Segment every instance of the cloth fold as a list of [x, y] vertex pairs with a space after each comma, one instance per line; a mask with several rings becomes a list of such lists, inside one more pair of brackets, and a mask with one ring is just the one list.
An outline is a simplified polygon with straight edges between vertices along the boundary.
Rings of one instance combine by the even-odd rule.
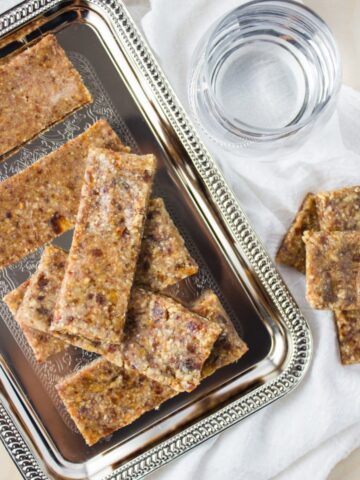
[[[225, 477], [233, 479], [262, 480], [273, 478], [280, 480], [294, 480], [305, 478], [325, 479], [334, 465], [360, 444], [360, 365], [343, 367], [340, 362], [335, 327], [331, 313], [311, 310], [305, 299], [305, 276], [284, 266], [280, 271], [310, 324], [314, 339], [314, 358], [309, 372], [296, 391], [243, 421], [157, 472], [154, 476], [158, 479], [183, 479], [210, 480]], [[255, 229], [273, 258], [282, 237], [292, 220], [305, 194], [360, 183], [360, 94], [344, 85], [340, 93], [337, 111], [324, 127], [316, 127], [306, 142], [289, 151], [280, 150], [260, 155], [223, 151], [200, 130], [201, 136], [250, 219]], [[199, 40], [211, 25], [228, 11], [240, 4], [239, 0], [150, 0], [151, 10], [142, 20], [142, 27], [149, 42], [181, 102], [190, 115], [187, 93], [187, 85], [191, 57]]]

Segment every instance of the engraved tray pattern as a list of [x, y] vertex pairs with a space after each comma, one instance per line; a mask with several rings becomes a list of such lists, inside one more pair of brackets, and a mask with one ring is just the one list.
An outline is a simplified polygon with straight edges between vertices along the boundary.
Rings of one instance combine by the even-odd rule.
[[[310, 333], [306, 322], [267, 254], [216, 166], [201, 142], [161, 71], [157, 63], [121, 2], [114, 0], [92, 0], [87, 2], [101, 8], [109, 17], [123, 47], [146, 79], [154, 95], [160, 104], [169, 122], [187, 151], [195, 167], [200, 174], [234, 237], [237, 241], [253, 270], [277, 308], [287, 332], [293, 343], [293, 349], [286, 369], [276, 378], [230, 404], [125, 464], [106, 477], [106, 480], [137, 479], [151, 472], [202, 442], [287, 393], [293, 389], [302, 378], [310, 362], [312, 342]], [[46, 478], [40, 465], [35, 458], [6, 409], [5, 405], [0, 404], [0, 433], [2, 441], [24, 477], [30, 479], [42, 479]], [[63, 0], [32, 0], [24, 2], [21, 6], [0, 17], [0, 36], [39, 14], [61, 3]]]

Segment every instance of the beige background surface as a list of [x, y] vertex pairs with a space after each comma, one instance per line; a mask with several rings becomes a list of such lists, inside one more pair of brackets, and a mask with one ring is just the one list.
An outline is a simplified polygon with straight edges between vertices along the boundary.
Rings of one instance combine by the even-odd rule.
[[[343, 60], [343, 76], [344, 82], [356, 89], [360, 89], [360, 0], [305, 0], [305, 4], [311, 7], [327, 21], [333, 30], [339, 44]], [[330, 475], [328, 480], [360, 480], [360, 449], [358, 449], [347, 458], [338, 464]], [[22, 478], [8, 456], [6, 451], [0, 441], [0, 476], [1, 480], [19, 480]], [[20, 0], [0, 0], [0, 12], [17, 3]], [[136, 0], [127, 0], [127, 4], [136, 3]], [[312, 480], [316, 480], [316, 472], [315, 472]]]

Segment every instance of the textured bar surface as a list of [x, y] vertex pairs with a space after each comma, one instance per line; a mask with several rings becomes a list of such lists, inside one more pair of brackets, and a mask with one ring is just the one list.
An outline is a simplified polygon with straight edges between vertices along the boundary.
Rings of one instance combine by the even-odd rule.
[[219, 299], [213, 291], [209, 290], [203, 293], [191, 306], [192, 311], [205, 318], [218, 324], [222, 330], [221, 333], [215, 342], [211, 352], [202, 369], [201, 377], [204, 378], [210, 375], [220, 368], [221, 368], [240, 359], [248, 350], [247, 346], [237, 333], [235, 327], [223, 308]]
[[48, 155], [42, 158], [21, 172], [0, 183], [0, 268], [15, 262], [72, 227], [76, 219], [89, 145], [110, 148], [114, 150], [126, 150], [113, 130], [105, 120], [100, 120], [83, 133]]
[[316, 208], [315, 197], [312, 193], [308, 193], [304, 199], [294, 220], [284, 237], [277, 253], [276, 260], [279, 263], [291, 266], [301, 272], [305, 273], [305, 246], [302, 237], [305, 230], [314, 231], [319, 230], [319, 225]]
[[65, 266], [68, 256], [66, 252], [56, 247], [50, 245], [45, 247], [37, 269], [29, 281], [27, 287], [23, 300], [15, 318], [19, 324], [23, 325], [44, 333], [49, 337], [55, 337], [64, 342], [91, 352], [102, 354], [106, 352], [108, 347], [94, 341], [78, 336], [53, 332], [50, 329], [53, 319], [54, 312], [65, 270]]
[[30, 279], [30, 283], [25, 292], [23, 300], [17, 312], [16, 318], [18, 322], [44, 332], [48, 332], [53, 319], [54, 309], [57, 300], [65, 269], [66, 262], [68, 256], [66, 252], [59, 248], [49, 245], [43, 251], [37, 270]]
[[192, 312], [171, 298], [149, 292], [140, 288], [135, 288], [132, 293], [125, 330], [123, 343], [124, 361], [127, 367], [135, 369], [139, 372], [153, 379], [178, 391], [191, 391], [200, 383], [202, 368], [211, 351], [216, 340], [221, 332], [220, 326]]
[[55, 123], [61, 120], [68, 114], [85, 104], [92, 101], [91, 95], [84, 85], [79, 74], [74, 68], [63, 50], [53, 35], [47, 35], [37, 43], [10, 59], [8, 63], [0, 67], [0, 156], [21, 145]]
[[354, 186], [340, 189], [328, 192], [322, 192], [316, 195], [316, 202], [320, 226], [322, 230], [336, 231], [354, 230], [352, 231], [360, 230], [360, 186]]
[[305, 232], [304, 239], [306, 246], [306, 293], [308, 301], [314, 308], [321, 309], [337, 309], [342, 310], [355, 309], [359, 307], [357, 292], [357, 276], [359, 267], [360, 255], [360, 232]]
[[56, 331], [78, 335], [94, 340], [101, 340], [108, 343], [120, 343], [126, 316], [127, 308], [139, 253], [149, 198], [156, 167], [156, 158], [152, 155], [140, 156], [128, 154], [121, 154], [105, 149], [91, 149], [87, 165], [73, 240], [55, 313], [52, 328]]
[[360, 363], [360, 310], [350, 310], [348, 311], [335, 311], [334, 316], [336, 321], [339, 345], [341, 360], [344, 365]]
[[198, 267], [196, 263], [189, 253], [186, 247], [183, 239], [169, 215], [161, 198], [157, 198], [150, 201], [138, 265], [135, 279], [136, 283], [147, 287], [153, 290], [161, 290], [187, 277], [197, 273]]
[[17, 321], [38, 362], [43, 362], [47, 360], [47, 358], [67, 348], [67, 345], [61, 340], [56, 338], [52, 335], [48, 335], [42, 332], [19, 322], [16, 315], [19, 308], [23, 300], [26, 291], [31, 280], [27, 280], [15, 289], [4, 296], [3, 300], [6, 304]]
[[68, 377], [57, 385], [57, 390], [69, 413], [88, 445], [92, 445], [104, 437], [134, 421], [146, 412], [157, 407], [162, 403], [175, 395], [175, 391], [133, 371], [127, 371], [101, 358], [84, 367], [78, 372]]

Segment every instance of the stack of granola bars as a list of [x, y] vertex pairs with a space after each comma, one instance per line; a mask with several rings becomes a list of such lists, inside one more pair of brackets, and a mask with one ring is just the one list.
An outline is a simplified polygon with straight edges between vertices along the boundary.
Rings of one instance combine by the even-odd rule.
[[307, 298], [312, 307], [318, 309], [329, 309], [333, 311], [337, 327], [341, 359], [343, 364], [360, 363], [360, 187], [356, 186], [333, 191], [320, 193], [316, 195], [310, 194], [306, 196], [294, 221], [283, 240], [276, 257], [278, 262], [291, 266], [302, 272], [306, 272], [306, 278]]
[[[246, 344], [241, 340], [214, 292], [205, 290], [191, 305], [183, 305], [165, 293], [165, 289], [198, 272], [198, 266], [188, 251], [161, 198], [150, 198], [157, 162], [153, 155], [134, 155], [122, 143], [106, 120], [99, 120], [80, 135], [19, 173], [0, 183], [0, 234], [2, 241], [0, 251], [0, 268], [11, 264], [46, 243], [37, 269], [31, 278], [4, 297], [39, 363], [73, 345], [101, 356], [57, 385], [58, 393], [88, 445], [121, 428], [180, 392], [191, 392], [206, 377], [218, 369], [239, 359], [247, 350]], [[39, 70], [45, 75], [51, 70], [56, 73], [56, 66], [51, 63], [54, 56], [68, 72], [65, 79], [65, 89], [54, 80], [49, 93], [48, 108], [43, 108], [38, 85], [30, 88], [24, 107], [24, 122], [11, 126], [15, 133], [14, 144], [3, 137], [0, 154], [18, 146], [80, 106], [92, 100], [81, 80], [54, 37], [48, 36], [12, 60], [15, 71], [31, 76]], [[70, 252], [65, 251], [48, 243], [61, 233], [75, 227]], [[36, 121], [26, 128], [26, 115], [31, 115], [38, 110]], [[0, 129], [10, 128], [7, 115]], [[29, 62], [33, 65], [32, 71], [26, 68]], [[29, 84], [35, 79], [26, 77]]]

